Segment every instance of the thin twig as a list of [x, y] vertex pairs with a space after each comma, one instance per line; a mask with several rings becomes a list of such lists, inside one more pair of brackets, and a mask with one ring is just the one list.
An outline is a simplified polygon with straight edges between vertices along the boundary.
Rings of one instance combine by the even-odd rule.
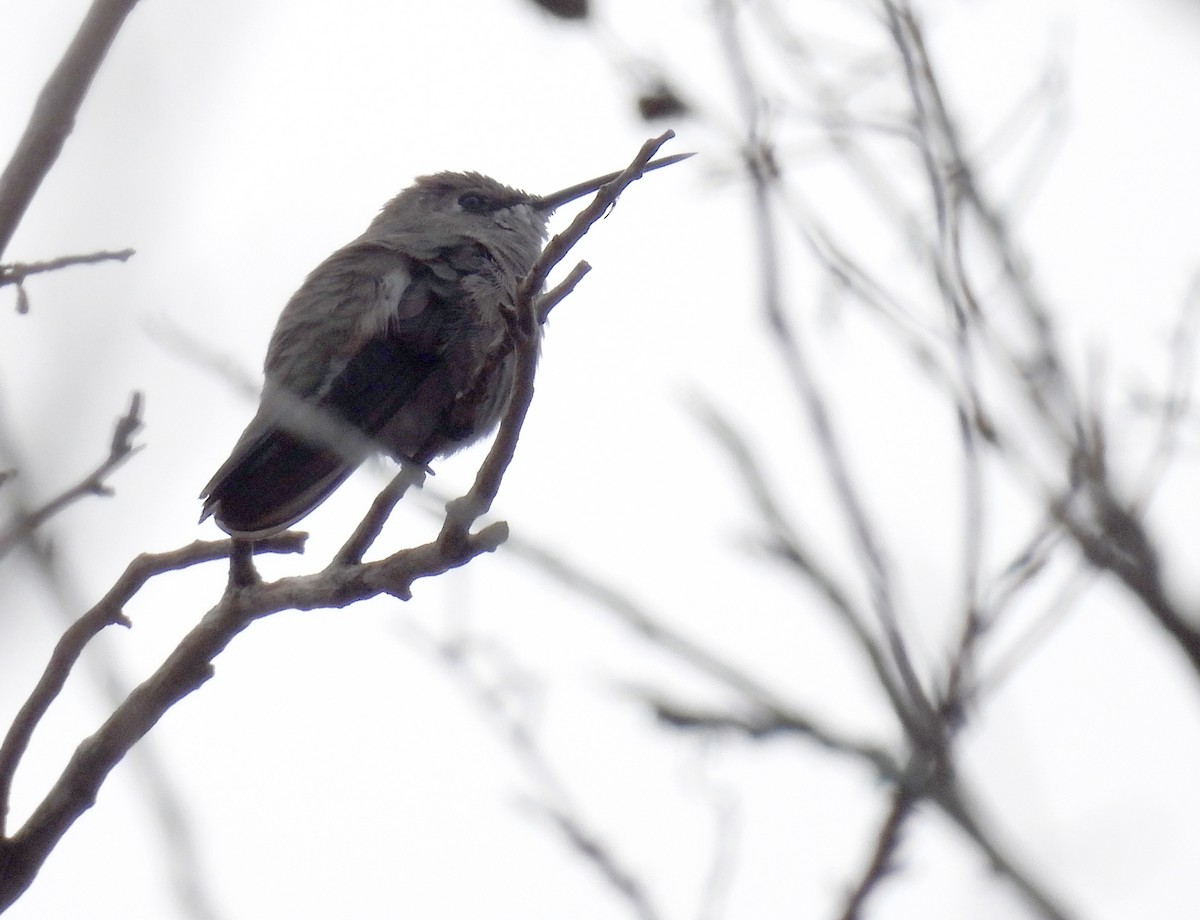
[[518, 536], [511, 536], [504, 549], [536, 567], [538, 571], [597, 603], [643, 640], [664, 651], [736, 694], [753, 715], [748, 717], [693, 709], [650, 694], [638, 694], [664, 722], [678, 728], [729, 728], [755, 735], [783, 732], [804, 735], [824, 748], [860, 758], [885, 775], [896, 776], [896, 764], [881, 748], [842, 736], [816, 718], [802, 712], [752, 674], [738, 667], [661, 621], [628, 596], [587, 573], [561, 556]]
[[877, 679], [894, 706], [903, 705], [884, 651], [868, 627], [866, 616], [853, 601], [850, 591], [840, 583], [827, 564], [820, 560], [817, 553], [792, 525], [777, 502], [753, 451], [733, 425], [710, 404], [698, 399], [698, 414], [731, 459], [770, 533], [769, 546], [773, 553], [791, 566], [825, 599], [828, 607], [851, 632], [860, 647], [871, 663]]
[[551, 271], [583, 237], [595, 222], [604, 216], [628, 186], [641, 177], [647, 165], [661, 147], [675, 136], [673, 131], [668, 130], [658, 137], [647, 140], [629, 166], [610, 182], [598, 190], [591, 203], [576, 216], [565, 230], [550, 239], [534, 267], [522, 282], [517, 299], [521, 302], [531, 302], [544, 285]]
[[[953, 777], [951, 744], [960, 722], [956, 712], [934, 704], [918, 680], [897, 620], [887, 557], [853, 483], [825, 401], [796, 328], [791, 325], [782, 297], [778, 229], [773, 210], [775, 199], [787, 194], [779, 158], [763, 128], [766, 105], [738, 33], [734, 3], [719, 4], [721, 36], [745, 123], [745, 160], [750, 181], [766, 318], [806, 414], [871, 588], [876, 615], [884, 631], [897, 691], [894, 708], [912, 743], [914, 763], [935, 767], [937, 781], [915, 788], [904, 781], [905, 794], [930, 799], [963, 828], [1043, 916], [1059, 918], [1065, 913], [1009, 859], [1003, 858], [964, 803]], [[959, 199], [981, 209], [982, 197], [972, 174], [958, 184], [967, 159], [939, 90], [915, 20], [907, 4], [884, 0], [885, 16], [905, 64], [912, 106], [917, 112], [915, 137], [933, 197], [932, 208], [938, 244], [929, 243], [925, 229], [913, 234], [943, 301], [972, 321], [977, 310], [964, 270], [958, 222]], [[1034, 367], [1052, 340], [1048, 314], [1041, 308], [995, 210], [984, 219], [1008, 282], [1016, 290], [1034, 333], [1034, 360], [1006, 351], [1027, 397], [1045, 420], [1062, 420], [1062, 406], [1074, 405], [1068, 388], [1063, 386], [1056, 352], [1049, 358], [1051, 386], [1045, 397], [1037, 392]], [[982, 443], [993, 444], [998, 438], [973, 386], [975, 372], [970, 352], [960, 351], [952, 374], [941, 362], [936, 367], [949, 383], [961, 425], [971, 428], [964, 437], [969, 488], [978, 488], [983, 476], [976, 453]], [[831, 234], [813, 233], [810, 226], [801, 234], [828, 268], [832, 278], [863, 295], [866, 302], [894, 313], [896, 300], [833, 243]], [[967, 551], [977, 569], [964, 583], [968, 611], [976, 611], [982, 558], [979, 543]], [[904, 216], [903, 230], [918, 224], [885, 180], [879, 202], [892, 202]], [[981, 622], [966, 623], [963, 644], [972, 653]], [[1074, 438], [1069, 426], [1058, 424], [1059, 444], [1072, 445]], [[910, 336], [919, 358], [932, 352], [925, 344]]]
[[75, 265], [100, 263], [107, 261], [116, 261], [125, 262], [136, 253], [131, 247], [117, 251], [102, 250], [90, 253], [64, 256], [48, 260], [28, 263], [13, 263], [0, 266], [0, 286], [11, 284], [21, 284], [31, 275], [55, 271]]
[[1163, 482], [1168, 467], [1176, 455], [1181, 427], [1193, 410], [1195, 399], [1192, 389], [1195, 378], [1195, 357], [1200, 336], [1200, 273], [1196, 273], [1192, 278], [1180, 305], [1179, 313], [1168, 339], [1170, 351], [1158, 430], [1154, 442], [1154, 448], [1140, 476], [1140, 483], [1136, 489], [1133, 507], [1143, 509], [1148, 506], [1158, 486]]
[[434, 652], [461, 688], [482, 711], [489, 725], [501, 735], [537, 791], [538, 798], [525, 803], [540, 817], [549, 821], [588, 865], [594, 868], [629, 905], [635, 915], [646, 920], [661, 920], [662, 915], [654, 906], [645, 885], [623, 861], [617, 852], [594, 831], [540, 742], [531, 718], [512, 705], [504, 690], [505, 685], [525, 687], [529, 680], [505, 657], [492, 654], [487, 662], [489, 672], [500, 669], [500, 678], [487, 680], [473, 664], [481, 645], [467, 637], [455, 637], [450, 640], [437, 640], [411, 625], [405, 634], [419, 639], [423, 647]]
[[978, 818], [964, 800], [964, 796], [957, 785], [946, 784], [933, 792], [932, 799], [941, 809], [975, 845], [983, 853], [994, 872], [1005, 879], [1024, 896], [1027, 902], [1044, 920], [1071, 920], [1074, 916], [1059, 904], [1020, 866], [996, 844], [992, 834], [984, 830]]
[[0, 286], [15, 284], [17, 288], [17, 313], [24, 315], [30, 311], [30, 300], [24, 282], [30, 275], [58, 270], [69, 266], [81, 264], [93, 264], [106, 261], [126, 261], [136, 253], [132, 248], [115, 252], [102, 251], [81, 255], [66, 256], [47, 261], [30, 263], [15, 263], [8, 265], [0, 265]]
[[39, 527], [54, 515], [80, 499], [90, 496], [111, 496], [112, 490], [106, 479], [141, 447], [132, 444], [133, 438], [142, 426], [142, 396], [136, 392], [131, 395], [129, 409], [115, 424], [108, 457], [81, 481], [39, 507], [21, 516], [0, 534], [0, 559], [23, 542]]
[[561, 282], [540, 296], [536, 305], [539, 323], [544, 324], [548, 318], [551, 311], [573, 291], [587, 273], [591, 271], [591, 266], [585, 261], [580, 261]]
[[364, 554], [378, 537], [395, 506], [412, 486], [421, 484], [425, 476], [425, 469], [417, 463], [402, 463], [401, 469], [376, 497], [366, 515], [346, 542], [333, 558], [331, 565], [350, 565], [360, 563]]
[[892, 870], [895, 853], [900, 843], [902, 827], [913, 811], [915, 800], [907, 788], [899, 786], [894, 791], [891, 805], [878, 834], [876, 843], [858, 884], [850, 894], [840, 920], [860, 920], [865, 903], [870, 894]]
[[[489, 510], [498, 492], [501, 480], [514, 455], [521, 428], [532, 398], [539, 343], [536, 335], [525, 335], [515, 342], [517, 358], [516, 378], [513, 394], [491, 448], [480, 467], [473, 485], [466, 495], [452, 503], [439, 540], [456, 540], [466, 533], [472, 523]], [[608, 210], [632, 182], [639, 178], [654, 155], [675, 133], [669, 131], [646, 142], [629, 166], [609, 183], [598, 190], [590, 204], [579, 213], [565, 230], [551, 238], [536, 263], [519, 287], [516, 306], [518, 316], [536, 316], [533, 305], [550, 272]], [[562, 296], [580, 279], [587, 268], [578, 267], [567, 279], [568, 287], [560, 286], [550, 293]], [[553, 301], [544, 309], [548, 314]]]
[[541, 805], [538, 810], [560, 833], [585, 863], [596, 869], [615, 891], [621, 895], [629, 905], [634, 915], [642, 920], [662, 920], [663, 916], [653, 904], [641, 881], [617, 862], [611, 849], [569, 815]]
[[741, 715], [728, 711], [703, 708], [670, 700], [661, 695], [642, 693], [642, 698], [659, 722], [669, 728], [682, 731], [731, 732], [756, 740], [788, 735], [800, 736], [826, 750], [855, 759], [871, 769], [882, 779], [896, 783], [901, 781], [903, 766], [882, 746], [850, 738], [808, 716], [762, 708], [750, 715]]
[[916, 675], [896, 617], [893, 581], [887, 557], [853, 480], [825, 400], [816, 381], [798, 333], [787, 317], [781, 287], [777, 232], [770, 197], [778, 178], [779, 165], [767, 141], [761, 138], [759, 94], [753, 82], [746, 53], [738, 32], [733, 5], [727, 0], [719, 6], [722, 44], [736, 85], [747, 133], [746, 163], [752, 189], [752, 215], [756, 236], [756, 250], [760, 259], [761, 299], [765, 316], [807, 418], [831, 484], [864, 567], [875, 613], [882, 627], [899, 686], [890, 693], [895, 713], [918, 746], [931, 742], [929, 734], [935, 723], [932, 707]]
[[24, 214], [43, 180], [55, 162], [75, 124], [75, 119], [93, 79], [126, 17], [138, 0], [94, 0], [69, 47], [42, 90], [24, 133], [0, 179], [0, 257], [5, 252]]

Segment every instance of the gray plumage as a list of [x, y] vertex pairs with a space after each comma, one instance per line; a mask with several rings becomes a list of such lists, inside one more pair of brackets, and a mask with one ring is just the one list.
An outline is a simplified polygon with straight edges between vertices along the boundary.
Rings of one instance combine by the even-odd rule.
[[265, 382], [260, 408], [224, 463], [201, 493], [205, 501], [201, 520], [211, 515], [228, 534], [258, 539], [288, 527], [323, 501], [374, 449], [422, 463], [455, 452], [487, 434], [498, 423], [512, 394], [515, 359], [511, 351], [488, 369], [487, 360], [509, 332], [504, 312], [514, 310], [518, 285], [538, 259], [553, 206], [477, 173], [444, 173], [421, 178], [385, 206], [363, 235], [319, 264], [285, 306], [270, 341], [265, 362]]

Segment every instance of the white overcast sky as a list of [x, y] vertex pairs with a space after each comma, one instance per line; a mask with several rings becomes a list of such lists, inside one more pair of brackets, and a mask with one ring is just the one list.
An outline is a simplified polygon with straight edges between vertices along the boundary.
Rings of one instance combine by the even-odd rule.
[[[51, 528], [69, 591], [57, 601], [19, 556], [0, 562], [0, 716], [12, 712], [36, 679], [63, 620], [96, 600], [134, 554], [218, 536], [212, 524], [196, 527], [197, 493], [251, 415], [251, 397], [171, 344], [177, 331], [203, 343], [254, 382], [276, 313], [310, 268], [362, 230], [381, 204], [420, 173], [471, 168], [524, 188], [548, 190], [622, 166], [657, 128], [637, 122], [616, 60], [631, 53], [659, 62], [726, 127], [737, 121], [703, 0], [596, 0], [605, 23], [598, 32], [554, 22], [518, 0], [142, 0], [118, 38], [67, 145], [5, 257], [17, 261], [133, 246], [136, 259], [32, 280], [32, 312], [20, 317], [0, 290], [0, 413], [25, 455], [24, 486], [43, 499], [97, 463], [132, 389], [146, 395], [146, 448], [115, 477], [116, 497], [76, 505]], [[497, 668], [531, 676], [522, 704], [535, 708], [551, 757], [591, 822], [646, 879], [666, 917], [694, 917], [718, 833], [739, 834], [728, 918], [830, 917], [861, 863], [883, 801], [868, 775], [801, 745], [711, 747], [658, 736], [622, 686], [705, 687], [635, 643], [592, 607], [502, 554], [417, 589], [413, 602], [278, 616], [252, 627], [218, 659], [216, 678], [170, 713], [150, 737], [193, 823], [206, 885], [222, 918], [449, 917], [609, 920], [628, 910], [522, 803], [534, 790], [526, 771], [451, 673], [412, 636], [467, 634], [496, 645]], [[534, 408], [496, 510], [521, 536], [547, 545], [630, 592], [678, 628], [760, 668], [762, 677], [852, 730], [892, 740], [890, 723], [837, 629], [805, 619], [807, 595], [740, 552], [750, 522], [738, 485], [684, 406], [694, 391], [733, 411], [798, 497], [809, 472], [789, 459], [799, 434], [758, 318], [750, 227], [732, 171], [732, 131], [681, 121], [672, 149], [702, 156], [637, 183], [579, 250], [595, 269], [551, 321]], [[1160, 381], [1170, 325], [1195, 273], [1200, 242], [1200, 4], [1174, 0], [939, 0], [926, 6], [933, 52], [969, 129], [985, 137], [1054, 63], [1066, 82], [1063, 130], [1053, 159], [1020, 213], [1019, 231], [1079, 353], [1103, 353], [1112, 392]], [[1102, 587], [1014, 676], [967, 741], [966, 766], [989, 778], [984, 803], [1007, 842], [1084, 918], [1194, 917], [1200, 723], [1194, 678]], [[180, 917], [136, 764], [123, 764], [10, 915], [16, 919]], [[878, 917], [1023, 917], [1023, 909], [937, 819], [921, 822], [905, 847], [906, 872], [880, 891]], [[898, 553], [912, 597], [948, 600], [938, 538], [918, 508], [943, 474], [906, 435], [905, 407], [881, 404], [871, 427], [884, 447], [862, 469], [872, 488], [897, 496]], [[0, 156], [12, 148], [40, 86], [88, 6], [80, 0], [4, 3]], [[225, 574], [213, 565], [154, 583], [129, 609], [136, 628], [106, 637], [105, 648], [132, 683], [217, 599]], [[18, 776], [17, 820], [105, 710], [94, 680], [79, 674]], [[383, 479], [367, 469], [310, 518], [311, 558], [264, 563], [271, 576], [319, 567]], [[813, 3], [811, 32], [876, 42], [864, 4]], [[393, 546], [428, 536], [431, 518], [406, 503], [385, 537]], [[449, 493], [471, 481], [473, 452], [440, 464], [434, 485]], [[832, 331], [828, 354], [866, 362], [849, 325]], [[798, 272], [795, 299], [812, 319], [816, 282]], [[931, 613], [923, 652], [936, 662], [942, 626]], [[1185, 560], [1170, 571], [1181, 592], [1200, 590]], [[1171, 510], [1196, 506], [1197, 492], [1178, 488]], [[735, 824], [717, 831], [724, 806]]]

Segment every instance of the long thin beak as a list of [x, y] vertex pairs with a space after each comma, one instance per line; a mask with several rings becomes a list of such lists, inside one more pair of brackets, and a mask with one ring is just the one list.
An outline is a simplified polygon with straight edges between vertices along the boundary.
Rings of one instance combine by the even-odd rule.
[[[564, 204], [596, 191], [606, 184], [620, 176], [622, 171], [618, 171], [579, 183], [547, 195], [529, 198], [528, 204], [537, 210], [551, 212]], [[695, 155], [690, 152], [665, 157], [648, 162], [643, 172], [649, 172], [681, 161]]]

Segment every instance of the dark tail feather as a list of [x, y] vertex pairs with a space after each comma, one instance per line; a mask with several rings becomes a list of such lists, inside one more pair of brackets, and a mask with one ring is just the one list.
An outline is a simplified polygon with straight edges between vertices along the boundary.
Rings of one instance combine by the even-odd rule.
[[366, 342], [331, 383], [328, 393], [317, 403], [307, 403], [295, 396], [255, 418], [232, 455], [201, 494], [206, 500], [201, 520], [212, 515], [223, 530], [234, 536], [251, 539], [264, 537], [282, 530], [312, 510], [334, 491], [372, 450], [372, 438], [404, 404], [434, 368], [437, 359], [393, 339], [379, 338]]
[[216, 477], [208, 490], [201, 521], [211, 514], [222, 529], [231, 535], [246, 538], [261, 538], [284, 529], [316, 507], [352, 473], [358, 464], [338, 452], [280, 430], [275, 430], [267, 434], [231, 468]]

